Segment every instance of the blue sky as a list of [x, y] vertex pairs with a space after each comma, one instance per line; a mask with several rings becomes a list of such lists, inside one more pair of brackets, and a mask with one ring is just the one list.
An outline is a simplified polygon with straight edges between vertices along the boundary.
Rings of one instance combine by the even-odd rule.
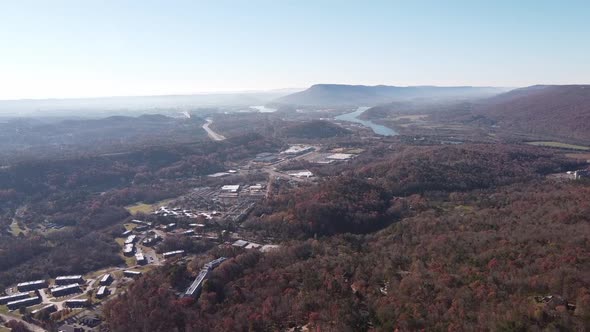
[[474, 85], [523, 86], [542, 83], [549, 84], [590, 83], [590, 1], [477, 1], [321, 1], [255, 1], [173, 1], [67, 1], [55, 0], [47, 1], [0, 1], [0, 99], [169, 94], [304, 87], [317, 83], [412, 85]]

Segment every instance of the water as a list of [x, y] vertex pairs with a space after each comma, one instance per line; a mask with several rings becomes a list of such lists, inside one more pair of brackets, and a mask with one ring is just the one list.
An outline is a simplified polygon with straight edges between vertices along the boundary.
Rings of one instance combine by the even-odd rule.
[[392, 136], [399, 134], [389, 127], [377, 124], [367, 120], [364, 120], [357, 118], [370, 107], [360, 107], [355, 111], [340, 115], [335, 117], [335, 119], [345, 121], [357, 123], [361, 124], [372, 129], [376, 134], [386, 136]]

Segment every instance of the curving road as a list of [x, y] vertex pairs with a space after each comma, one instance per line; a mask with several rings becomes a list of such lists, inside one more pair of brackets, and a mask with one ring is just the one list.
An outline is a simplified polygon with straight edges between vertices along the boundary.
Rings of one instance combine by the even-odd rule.
[[213, 121], [210, 119], [205, 120], [207, 121], [202, 127], [207, 133], [210, 138], [215, 141], [219, 141], [227, 139], [226, 138], [226, 137], [213, 131], [209, 126]]

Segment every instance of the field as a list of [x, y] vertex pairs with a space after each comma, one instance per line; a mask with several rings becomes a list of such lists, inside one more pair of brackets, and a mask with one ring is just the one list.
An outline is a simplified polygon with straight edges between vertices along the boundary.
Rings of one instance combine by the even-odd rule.
[[526, 144], [538, 146], [548, 147], [559, 148], [576, 150], [589, 151], [590, 147], [583, 146], [564, 143], [552, 141], [535, 141], [531, 142], [527, 142]]
[[172, 199], [166, 199], [168, 200], [163, 200], [155, 203], [149, 204], [148, 204], [141, 202], [131, 205], [125, 207], [130, 213], [134, 215], [138, 213], [150, 214], [148, 213], [150, 213], [158, 207], [162, 205], [165, 205], [174, 200]]
[[11, 232], [13, 236], [17, 236], [22, 233], [26, 234], [26, 229], [24, 229], [20, 228], [20, 227], [16, 221], [13, 221], [10, 226], [10, 232]]

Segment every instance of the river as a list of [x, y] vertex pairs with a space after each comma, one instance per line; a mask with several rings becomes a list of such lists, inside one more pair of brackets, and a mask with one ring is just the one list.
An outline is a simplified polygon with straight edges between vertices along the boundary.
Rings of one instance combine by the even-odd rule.
[[358, 107], [355, 111], [337, 116], [334, 118], [337, 120], [352, 122], [361, 124], [372, 129], [376, 134], [386, 136], [394, 136], [399, 134], [392, 129], [386, 126], [380, 125], [368, 120], [364, 120], [357, 118], [364, 112], [371, 107]]

